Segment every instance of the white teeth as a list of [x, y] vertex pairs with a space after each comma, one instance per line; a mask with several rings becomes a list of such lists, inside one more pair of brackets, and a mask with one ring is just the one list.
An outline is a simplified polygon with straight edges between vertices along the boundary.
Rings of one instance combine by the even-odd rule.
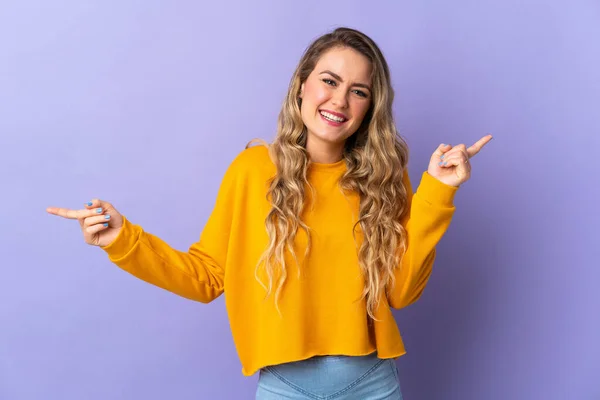
[[344, 118], [338, 117], [329, 113], [322, 111], [320, 111], [321, 115], [322, 115], [327, 119], [336, 122], [344, 122], [345, 120]]

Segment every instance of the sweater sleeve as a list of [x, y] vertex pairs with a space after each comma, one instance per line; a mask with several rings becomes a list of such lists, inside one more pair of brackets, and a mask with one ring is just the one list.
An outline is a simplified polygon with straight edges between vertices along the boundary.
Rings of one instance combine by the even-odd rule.
[[198, 241], [190, 246], [187, 252], [174, 249], [161, 239], [143, 230], [141, 226], [131, 223], [125, 216], [120, 233], [113, 242], [102, 248], [112, 262], [127, 272], [146, 282], [186, 298], [205, 303], [212, 301], [224, 292], [224, 267], [226, 263], [229, 239], [232, 223], [233, 206], [235, 202], [237, 175], [234, 162], [228, 169], [221, 183], [215, 204]]
[[395, 273], [395, 284], [393, 290], [388, 296], [388, 301], [393, 308], [403, 308], [417, 301], [421, 295], [431, 274], [436, 254], [436, 246], [448, 228], [455, 210], [453, 200], [458, 188], [443, 183], [425, 172], [423, 173], [419, 187], [414, 195], [408, 174], [405, 169], [404, 181], [408, 196], [407, 211], [402, 223], [406, 230], [408, 237], [406, 250], [401, 263]]

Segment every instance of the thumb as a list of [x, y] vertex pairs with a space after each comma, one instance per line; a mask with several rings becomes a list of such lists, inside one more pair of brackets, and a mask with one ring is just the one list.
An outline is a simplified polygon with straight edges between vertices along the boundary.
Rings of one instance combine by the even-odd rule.
[[448, 144], [443, 144], [443, 143], [439, 145], [432, 155], [432, 159], [435, 159], [440, 157], [445, 153], [452, 149], [452, 145]]
[[105, 201], [95, 198], [90, 201], [85, 203], [85, 205], [86, 209], [101, 208], [104, 210], [110, 208], [108, 207], [112, 207], [111, 204]]
[[431, 156], [429, 164], [429, 167], [435, 169], [435, 168], [441, 160], [442, 156], [453, 148], [451, 144], [445, 144], [441, 143], [436, 149]]

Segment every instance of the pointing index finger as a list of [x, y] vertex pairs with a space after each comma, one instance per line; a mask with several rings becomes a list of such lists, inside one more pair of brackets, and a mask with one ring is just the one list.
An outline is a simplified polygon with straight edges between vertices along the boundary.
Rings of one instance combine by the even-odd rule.
[[93, 215], [94, 212], [97, 212], [97, 210], [75, 210], [63, 208], [53, 207], [48, 207], [46, 211], [51, 214], [63, 217], [69, 219], [78, 219], [87, 217]]
[[476, 155], [483, 147], [486, 144], [493, 138], [491, 134], [485, 136], [479, 140], [477, 142], [467, 149], [467, 151], [469, 158], [470, 158]]

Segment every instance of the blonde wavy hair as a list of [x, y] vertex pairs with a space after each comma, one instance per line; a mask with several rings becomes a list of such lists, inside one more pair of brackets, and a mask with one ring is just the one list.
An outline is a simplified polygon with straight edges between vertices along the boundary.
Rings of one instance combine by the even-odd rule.
[[[331, 48], [351, 48], [367, 57], [372, 65], [372, 103], [360, 127], [345, 143], [343, 154], [347, 168], [339, 183], [342, 190], [354, 191], [360, 195], [359, 216], [353, 230], [354, 242], [359, 226], [363, 239], [357, 253], [365, 284], [360, 300], [365, 300], [368, 316], [373, 319], [382, 295], [387, 294], [394, 288], [394, 269], [399, 266], [406, 247], [406, 232], [400, 222], [407, 207], [407, 192], [402, 179], [408, 160], [408, 146], [396, 129], [392, 112], [394, 93], [391, 83], [389, 69], [382, 53], [372, 39], [357, 30], [341, 27], [316, 39], [305, 51], [291, 79], [288, 92], [279, 115], [277, 135], [272, 144], [265, 143], [278, 171], [270, 181], [267, 196], [272, 207], [265, 220], [269, 242], [256, 267], [256, 278], [267, 292], [267, 297], [275, 291], [275, 304], [279, 312], [278, 302], [288, 274], [284, 258], [285, 251], [289, 252], [300, 269], [294, 245], [299, 229], [305, 230], [307, 242], [305, 260], [311, 248], [310, 229], [300, 218], [306, 205], [306, 188], [312, 189], [306, 177], [310, 162], [306, 148], [307, 130], [301, 117], [299, 93], [302, 83], [306, 81], [321, 56]], [[268, 281], [265, 285], [259, 277], [259, 268], [264, 268]]]

